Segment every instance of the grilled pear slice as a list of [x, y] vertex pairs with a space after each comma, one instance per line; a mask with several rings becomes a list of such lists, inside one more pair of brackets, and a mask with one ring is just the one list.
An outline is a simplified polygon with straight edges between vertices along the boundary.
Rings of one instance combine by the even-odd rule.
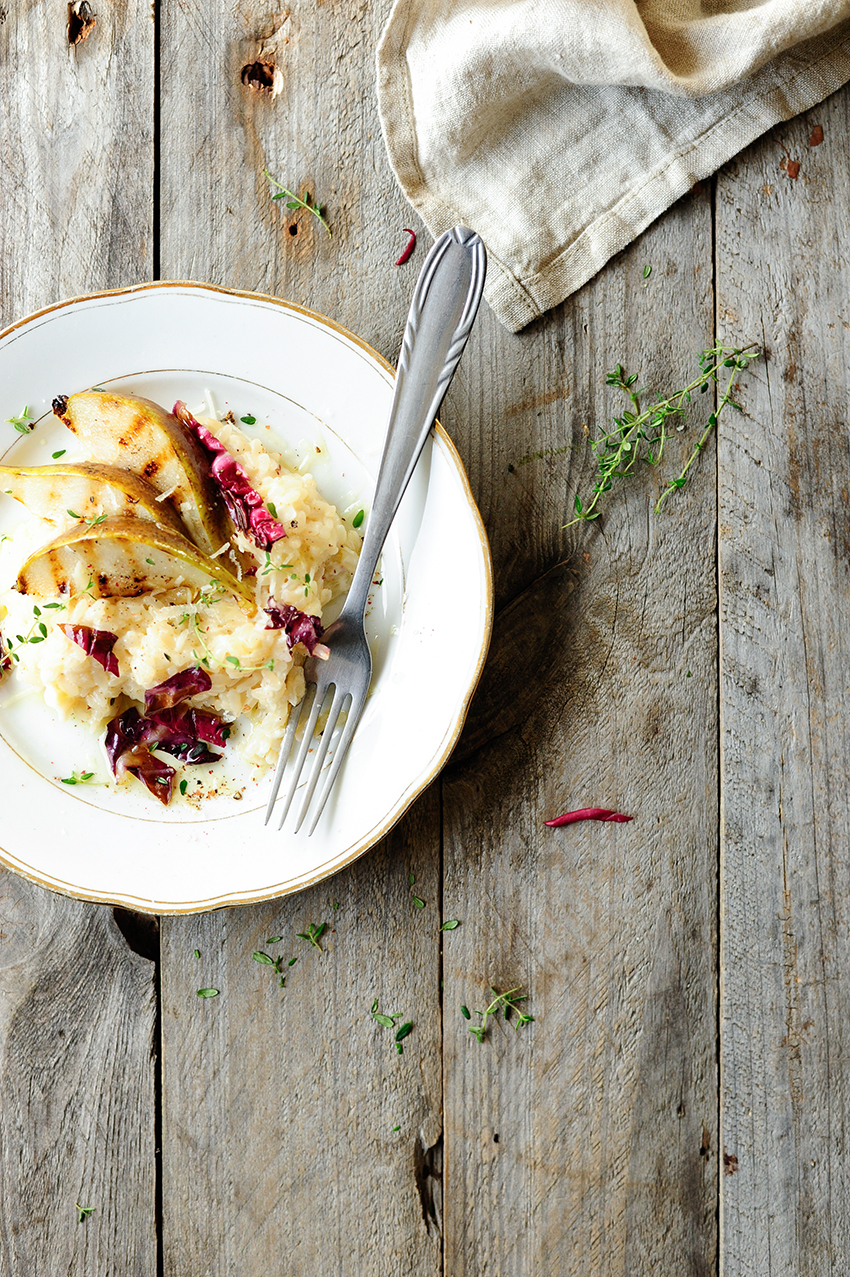
[[69, 516], [84, 520], [132, 516], [157, 522], [187, 537], [187, 530], [167, 501], [157, 499], [157, 490], [145, 480], [127, 470], [105, 465], [84, 462], [33, 467], [0, 466], [0, 489], [12, 496], [34, 514], [50, 522], [66, 523]]
[[126, 468], [147, 481], [161, 494], [166, 494], [185, 524], [191, 538], [205, 554], [214, 554], [230, 540], [228, 519], [210, 472], [209, 461], [199, 443], [181, 424], [175, 416], [150, 400], [123, 395], [109, 391], [86, 391], [67, 397], [62, 395], [53, 401], [54, 412], [90, 449], [99, 462]]
[[15, 586], [19, 593], [40, 597], [77, 596], [88, 592], [94, 597], [134, 597], [146, 592], [186, 585], [198, 591], [216, 584], [228, 591], [252, 611], [255, 606], [251, 579], [239, 581], [224, 565], [205, 556], [184, 536], [149, 521], [132, 518], [109, 519], [96, 526], [78, 526], [59, 536], [28, 558], [21, 569]]

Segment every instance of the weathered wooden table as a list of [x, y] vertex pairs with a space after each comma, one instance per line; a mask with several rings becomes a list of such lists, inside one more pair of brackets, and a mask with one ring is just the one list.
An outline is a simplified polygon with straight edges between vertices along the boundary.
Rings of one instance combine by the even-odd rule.
[[[281, 902], [195, 917], [143, 919], [52, 895], [6, 872], [0, 883], [0, 1265], [1, 1277], [204, 1277], [461, 1277], [680, 1274], [843, 1274], [850, 1268], [848, 1136], [848, 716], [850, 265], [847, 92], [766, 137], [673, 209], [577, 296], [517, 337], [506, 334], [485, 308], [442, 415], [461, 451], [492, 542], [498, 608], [492, 652], [462, 740], [446, 770], [382, 844], [332, 881]], [[70, 46], [66, 0], [4, 0], [0, 9], [0, 288], [4, 324], [67, 295], [159, 277], [203, 280], [283, 296], [328, 314], [394, 359], [417, 264], [394, 266], [413, 217], [392, 181], [376, 117], [372, 57], [388, 4], [223, 5], [199, 0], [94, 0], [97, 23], [86, 41]], [[767, 354], [741, 386], [745, 412], [726, 416], [688, 486], [656, 517], [651, 508], [665, 476], [649, 468], [620, 490], [603, 523], [563, 532], [578, 481], [590, 473], [585, 437], [612, 412], [603, 372], [619, 360], [660, 389], [673, 388], [715, 338], [762, 343]], [[291, 937], [311, 921], [331, 924], [324, 954], [306, 954], [281, 995], [250, 957], [270, 933]], [[501, 1025], [479, 1046], [459, 1010], [482, 1005], [490, 985], [525, 988], [535, 1022], [516, 1034]], [[590, 802], [635, 813], [633, 824], [545, 829], [544, 818]], [[271, 201], [263, 169], [322, 203], [335, 234]], [[374, 997], [415, 1021], [402, 1057], [368, 1015]], [[219, 999], [200, 1001], [196, 947]], [[274, 97], [251, 82], [274, 77], [255, 62], [278, 68], [283, 90]], [[409, 873], [427, 907], [412, 906]]]

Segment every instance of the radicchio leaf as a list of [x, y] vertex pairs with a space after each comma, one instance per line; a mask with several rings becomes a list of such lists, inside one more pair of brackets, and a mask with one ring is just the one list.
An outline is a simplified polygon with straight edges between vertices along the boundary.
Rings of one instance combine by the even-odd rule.
[[297, 642], [301, 642], [308, 652], [312, 655], [324, 632], [323, 626], [317, 617], [305, 613], [290, 604], [277, 604], [270, 598], [268, 606], [264, 609], [271, 619], [266, 629], [284, 629], [290, 651]]
[[13, 668], [13, 659], [5, 645], [2, 635], [0, 635], [0, 679]]
[[260, 549], [267, 550], [286, 535], [285, 529], [271, 514], [264, 504], [261, 495], [252, 487], [245, 471], [212, 432], [195, 419], [183, 401], [176, 401], [173, 413], [188, 430], [192, 432], [206, 452], [211, 462], [210, 469], [235, 527], [249, 534]]
[[162, 760], [158, 759], [144, 746], [138, 746], [121, 757], [122, 770], [130, 772], [142, 780], [148, 789], [163, 805], [167, 806], [171, 800], [173, 780], [177, 770]]
[[175, 769], [152, 755], [151, 748], [171, 753], [188, 765], [219, 761], [221, 755], [208, 750], [207, 743], [223, 748], [226, 743], [226, 726], [216, 714], [191, 707], [170, 706], [144, 718], [134, 706], [112, 719], [106, 729], [105, 747], [113, 773], [119, 777], [128, 771], [137, 776], [165, 806], [170, 800]]
[[81, 625], [61, 624], [59, 627], [68, 638], [77, 644], [103, 667], [106, 672], [115, 676], [119, 676], [119, 666], [112, 649], [117, 640], [117, 636], [109, 632]]
[[160, 711], [170, 709], [186, 698], [209, 690], [212, 684], [209, 675], [200, 665], [175, 674], [162, 683], [145, 692], [145, 714], [149, 716]]
[[634, 817], [611, 810], [596, 808], [581, 809], [565, 813], [551, 820], [543, 822], [550, 827], [558, 827], [586, 820], [594, 820], [603, 822], [624, 823], [631, 821]]
[[145, 722], [136, 708], [132, 707], [110, 721], [107, 727], [105, 742], [106, 751], [113, 772], [118, 778], [129, 771], [140, 779], [157, 799], [165, 805], [170, 802], [175, 769], [152, 754], [146, 744], [141, 743]]
[[178, 707], [161, 711], [141, 720], [143, 725], [141, 739], [146, 745], [172, 753], [188, 763], [195, 763], [217, 761], [220, 756], [212, 753], [206, 748], [206, 744], [213, 744], [223, 749], [226, 743], [224, 726], [218, 716], [209, 712], [185, 707]]

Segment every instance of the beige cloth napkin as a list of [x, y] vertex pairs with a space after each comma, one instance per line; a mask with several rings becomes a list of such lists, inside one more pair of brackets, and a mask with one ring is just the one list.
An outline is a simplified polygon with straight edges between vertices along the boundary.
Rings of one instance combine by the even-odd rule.
[[772, 125], [811, 107], [850, 79], [850, 0], [396, 0], [377, 53], [379, 106], [388, 154], [402, 189], [434, 234], [460, 222], [478, 230], [489, 249], [488, 301], [502, 322], [514, 332], [576, 290], [672, 203]]

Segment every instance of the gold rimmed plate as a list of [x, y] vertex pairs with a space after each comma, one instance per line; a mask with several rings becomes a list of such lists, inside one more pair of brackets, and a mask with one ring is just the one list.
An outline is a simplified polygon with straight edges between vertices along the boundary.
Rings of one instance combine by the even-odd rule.
[[[271, 776], [240, 762], [235, 753], [214, 768], [186, 769], [190, 787], [165, 809], [139, 784], [113, 784], [100, 743], [84, 726], [63, 720], [9, 677], [0, 687], [0, 746], [4, 799], [0, 828], [0, 862], [45, 886], [85, 899], [168, 913], [194, 912], [289, 894], [331, 875], [376, 843], [438, 773], [456, 741], [486, 653], [492, 621], [492, 582], [487, 540], [459, 458], [445, 433], [437, 426], [395, 519], [373, 595], [368, 627], [376, 658], [372, 692], [351, 752], [319, 826], [311, 838], [262, 825]], [[91, 386], [111, 386], [169, 405], [177, 398], [250, 419], [241, 427], [315, 475], [320, 491], [340, 508], [369, 507], [392, 393], [393, 372], [376, 352], [326, 318], [279, 300], [191, 283], [159, 283], [75, 299], [40, 311], [0, 334], [0, 422], [28, 407], [36, 428], [20, 437], [9, 424], [4, 463], [43, 465], [64, 448], [67, 461], [81, 455], [78, 442], [51, 413], [52, 398]], [[26, 517], [16, 502], [0, 496], [0, 533], [11, 531]], [[88, 770], [106, 783], [68, 786], [62, 779]]]

